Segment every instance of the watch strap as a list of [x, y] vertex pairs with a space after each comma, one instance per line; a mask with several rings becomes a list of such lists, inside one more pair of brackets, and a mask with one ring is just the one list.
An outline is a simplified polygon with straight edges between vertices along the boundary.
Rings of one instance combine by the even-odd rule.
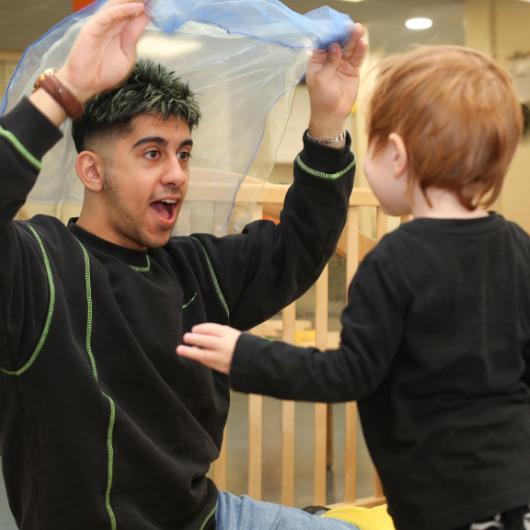
[[39, 76], [34, 86], [34, 91], [41, 88], [47, 92], [64, 110], [69, 117], [74, 119], [80, 116], [83, 112], [83, 105], [69, 89], [57, 78], [53, 69], [47, 69]]

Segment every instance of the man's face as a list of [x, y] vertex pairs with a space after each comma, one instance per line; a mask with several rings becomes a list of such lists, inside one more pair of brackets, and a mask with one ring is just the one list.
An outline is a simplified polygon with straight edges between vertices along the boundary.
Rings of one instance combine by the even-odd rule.
[[180, 119], [172, 118], [165, 121], [157, 115], [140, 115], [132, 119], [130, 132], [110, 140], [110, 145], [105, 150], [108, 154], [104, 156], [105, 168], [102, 196], [105, 205], [107, 233], [102, 234], [103, 238], [121, 246], [133, 249], [157, 248], [166, 245], [176, 221], [188, 188], [189, 174], [189, 160], [191, 155], [192, 145], [190, 130], [186, 122]]

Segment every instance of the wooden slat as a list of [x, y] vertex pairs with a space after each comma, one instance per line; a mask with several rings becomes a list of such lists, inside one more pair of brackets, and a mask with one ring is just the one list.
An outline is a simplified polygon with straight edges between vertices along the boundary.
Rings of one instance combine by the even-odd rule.
[[380, 479], [377, 473], [378, 472], [374, 472], [374, 494], [376, 498], [378, 497], [382, 497], [384, 496], [383, 489]]
[[[316, 404], [314, 416], [315, 431], [314, 460], [314, 504], [323, 506], [326, 502], [326, 474], [327, 452], [327, 405], [323, 404]], [[315, 305], [315, 315], [316, 347], [323, 351], [327, 346], [328, 318], [328, 285], [329, 271], [327, 265], [316, 284]]]
[[315, 432], [314, 441], [315, 439], [314, 457], [314, 505], [326, 505], [326, 489], [327, 483], [326, 478], [327, 444], [327, 404], [319, 403], [315, 405], [314, 418]]
[[248, 495], [257, 500], [261, 499], [262, 495], [262, 444], [263, 440], [262, 433], [263, 399], [261, 396], [251, 394], [248, 398], [249, 439], [248, 458]]
[[[267, 183], [263, 186], [259, 201], [265, 205], [270, 204], [283, 204], [288, 185], [278, 185]], [[361, 206], [378, 206], [379, 203], [372, 191], [368, 188], [355, 188], [352, 192], [349, 203], [350, 205]], [[240, 194], [237, 199], [238, 201], [246, 196], [246, 180], [240, 188]]]
[[[357, 495], [357, 461], [356, 457], [357, 447], [357, 408], [356, 403], [347, 403], [345, 407], [345, 444], [344, 467], [344, 501], [350, 503], [355, 502]], [[359, 223], [360, 213], [358, 207], [349, 207], [346, 230], [347, 235], [346, 248], [346, 291], [357, 269], [360, 257], [360, 236]]]
[[357, 269], [359, 261], [360, 242], [359, 221], [359, 208], [354, 206], [349, 208], [346, 229], [347, 236], [346, 241], [346, 287], [348, 287]]
[[344, 502], [351, 503], [355, 502], [357, 497], [357, 459], [356, 455], [357, 451], [357, 406], [355, 402], [345, 404], [345, 444], [344, 467]]
[[[295, 498], [295, 403], [291, 401], [283, 401], [282, 406], [282, 458], [281, 491], [281, 501], [283, 505], [293, 506]], [[285, 342], [294, 343], [296, 312], [296, 308], [295, 303], [293, 303], [283, 310], [282, 318], [283, 320], [283, 331], [282, 338]]]
[[[251, 394], [248, 397], [248, 426], [249, 430], [248, 437], [248, 494], [253, 498], [259, 500], [262, 496], [262, 450], [263, 438], [262, 434], [263, 418], [263, 397]], [[255, 214], [260, 218], [263, 213], [261, 205], [257, 205]], [[259, 326], [253, 330], [258, 334], [260, 334]]]

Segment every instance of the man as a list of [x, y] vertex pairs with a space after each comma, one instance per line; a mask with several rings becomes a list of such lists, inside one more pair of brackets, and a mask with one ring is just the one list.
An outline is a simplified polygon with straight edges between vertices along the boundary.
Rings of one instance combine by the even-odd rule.
[[[124, 80], [135, 63], [135, 45], [148, 20], [141, 3], [111, 0], [81, 31], [64, 65], [54, 74], [44, 75], [33, 94], [0, 120], [0, 155], [2, 174], [0, 209], [0, 374], [2, 463], [11, 508], [20, 529], [137, 529], [292, 528], [352, 528], [343, 522], [313, 518], [302, 512], [219, 493], [205, 474], [218, 454], [228, 410], [229, 379], [175, 356], [175, 347], [194, 324], [208, 320], [247, 329], [269, 317], [309, 288], [333, 251], [345, 219], [355, 163], [342, 127], [357, 93], [359, 67], [366, 48], [359, 25], [343, 52], [337, 45], [313, 57], [308, 72], [312, 115], [305, 146], [295, 165], [295, 182], [287, 196], [280, 226], [261, 221], [249, 225], [241, 235], [219, 238], [206, 235], [169, 238], [187, 189], [193, 129], [200, 117], [193, 95], [168, 72], [151, 63], [142, 63]], [[80, 218], [66, 227], [52, 217], [38, 216], [22, 224], [12, 220], [36, 180], [42, 155], [61, 137], [57, 127], [68, 115], [75, 117], [74, 132], [78, 154], [76, 168], [86, 192]], [[80, 103], [88, 102], [84, 113], [79, 117]]]

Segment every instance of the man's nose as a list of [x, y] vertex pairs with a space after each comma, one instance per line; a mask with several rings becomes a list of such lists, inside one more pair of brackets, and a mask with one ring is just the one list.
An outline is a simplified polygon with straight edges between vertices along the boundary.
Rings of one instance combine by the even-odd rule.
[[163, 184], [168, 185], [173, 185], [180, 186], [187, 180], [188, 176], [188, 172], [187, 168], [183, 168], [180, 159], [176, 156], [172, 156], [170, 159], [162, 177]]

